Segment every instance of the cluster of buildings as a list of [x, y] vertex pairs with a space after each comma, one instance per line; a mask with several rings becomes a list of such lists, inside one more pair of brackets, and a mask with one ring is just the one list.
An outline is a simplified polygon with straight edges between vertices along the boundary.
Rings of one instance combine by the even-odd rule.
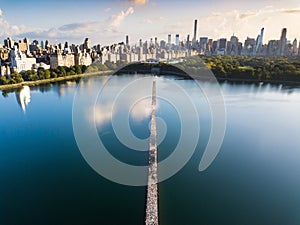
[[222, 38], [215, 40], [204, 37], [197, 38], [197, 21], [195, 19], [193, 39], [189, 34], [185, 40], [181, 40], [179, 34], [175, 34], [175, 42], [170, 33], [166, 41], [162, 40], [160, 41], [156, 38], [145, 41], [139, 40], [139, 44], [131, 45], [129, 41], [129, 36], [126, 36], [126, 41], [108, 46], [95, 45], [93, 46], [90, 39], [86, 38], [83, 44], [79, 45], [69, 44], [68, 42], [56, 44], [50, 44], [49, 40], [39, 42], [35, 39], [32, 43], [26, 38], [23, 40], [15, 41], [11, 38], [4, 39], [4, 45], [0, 45], [0, 76], [5, 75], [9, 75], [14, 72], [20, 72], [35, 69], [42, 67], [46, 69], [55, 68], [59, 66], [65, 66], [69, 67], [79, 65], [84, 65], [89, 66], [94, 62], [99, 61], [104, 64], [107, 61], [114, 63], [119, 61], [134, 62], [145, 62], [170, 61], [198, 54], [209, 55], [231, 55], [268, 56], [300, 56], [300, 45], [295, 38], [294, 42], [287, 41], [287, 28], [282, 29], [280, 40], [271, 40], [266, 44], [263, 43], [264, 31], [263, 27], [256, 39], [248, 37], [243, 44], [234, 34], [229, 40]]
[[198, 41], [197, 50], [201, 53], [199, 54], [212, 55], [216, 54], [223, 55], [230, 55], [237, 56], [235, 55], [258, 56], [285, 56], [289, 57], [296, 56], [300, 56], [300, 42], [298, 45], [297, 39], [294, 39], [293, 42], [287, 40], [286, 33], [287, 35], [287, 28], [282, 29], [281, 36], [279, 40], [269, 40], [267, 44], [263, 44], [264, 27], [262, 28], [260, 33], [256, 39], [248, 37], [243, 43], [239, 41], [238, 37], [233, 35], [228, 41], [225, 37], [215, 41], [214, 41], [205, 37], [201, 37], [199, 43]]
[[264, 31], [263, 27], [257, 37], [258, 38], [253, 38], [247, 37], [244, 43], [240, 42], [238, 37], [234, 35], [228, 40], [225, 38], [221, 38], [217, 40], [210, 39], [207, 37], [202, 37], [198, 40], [196, 39], [197, 35], [197, 20], [195, 20], [194, 29], [194, 36], [192, 41], [189, 41], [189, 36], [187, 37], [186, 46], [191, 47], [196, 50], [199, 54], [210, 55], [230, 55], [234, 56], [238, 55], [255, 56], [285, 56], [289, 57], [294, 56], [300, 56], [300, 41], [298, 45], [296, 37], [292, 42], [287, 39], [287, 29], [285, 28], [282, 29], [281, 35], [279, 40], [269, 40], [267, 44], [263, 44]]
[[158, 42], [157, 37], [144, 42], [140, 40], [138, 45], [131, 46], [129, 42], [129, 36], [126, 36], [126, 41], [108, 46], [101, 46], [100, 44], [92, 46], [90, 38], [85, 39], [83, 44], [79, 45], [69, 44], [68, 42], [51, 45], [49, 41], [41, 42], [39, 43], [36, 39], [31, 43], [26, 38], [17, 42], [10, 38], [4, 39], [4, 45], [0, 45], [0, 62], [1, 64], [0, 75], [9, 75], [14, 72], [20, 72], [35, 69], [42, 67], [46, 69], [55, 68], [59, 66], [65, 66], [69, 67], [79, 65], [84, 65], [89, 66], [94, 62], [99, 61], [104, 64], [107, 61], [114, 63], [119, 61], [136, 62], [172, 60], [198, 54], [194, 49], [187, 49], [179, 45], [167, 43], [163, 41]]

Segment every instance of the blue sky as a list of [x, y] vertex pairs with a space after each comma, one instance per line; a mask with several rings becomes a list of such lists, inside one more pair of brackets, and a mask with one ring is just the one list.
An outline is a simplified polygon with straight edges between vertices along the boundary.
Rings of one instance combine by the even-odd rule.
[[167, 33], [180, 34], [181, 39], [186, 39], [187, 34], [193, 34], [193, 20], [198, 18], [198, 37], [205, 36], [215, 39], [222, 37], [230, 38], [233, 33], [243, 42], [247, 36], [256, 38], [261, 28], [265, 26], [265, 39], [279, 39], [282, 27], [288, 28], [288, 39], [292, 41], [295, 37], [300, 40], [300, 2], [296, 0], [285, 1], [273, 0], [232, 1], [216, 0], [206, 0], [202, 1], [196, 0], [166, 0], [162, 1], [154, 0], [49, 0], [40, 1], [34, 0], [0, 0], [0, 41], [9, 36], [18, 39], [26, 36], [30, 39], [49, 40], [53, 43], [67, 41], [78, 44], [82, 42], [85, 37], [90, 37], [93, 43], [108, 44], [123, 41], [128, 33], [132, 43], [137, 43], [140, 38], [146, 40], [156, 36], [160, 39], [166, 39]]

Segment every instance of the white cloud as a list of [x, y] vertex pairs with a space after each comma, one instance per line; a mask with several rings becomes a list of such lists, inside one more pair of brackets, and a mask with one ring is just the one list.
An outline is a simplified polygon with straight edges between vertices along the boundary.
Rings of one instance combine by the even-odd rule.
[[279, 11], [282, 13], [291, 14], [299, 14], [300, 13], [300, 9], [283, 9]]
[[23, 32], [28, 28], [22, 25], [20, 26], [14, 25], [9, 23], [3, 16], [3, 12], [0, 8], [0, 36], [13, 36]]
[[109, 24], [114, 27], [119, 27], [120, 25], [126, 17], [134, 13], [134, 9], [133, 7], [129, 7], [126, 11], [122, 11], [119, 13], [110, 17], [108, 21], [109, 21]]
[[144, 5], [148, 3], [148, 0], [130, 0], [128, 1], [137, 5]]
[[165, 21], [165, 18], [161, 16], [160, 17], [156, 17], [146, 18], [142, 21], [140, 22], [142, 23], [155, 24], [163, 21], [164, 19]]
[[[93, 122], [93, 119], [99, 128], [101, 128], [101, 126], [105, 125], [111, 121], [111, 118], [117, 114], [119, 110], [123, 108], [127, 108], [127, 106], [123, 105], [114, 106], [111, 102], [106, 104], [98, 104], [94, 107], [87, 110], [86, 113], [86, 118]], [[135, 120], [136, 121], [141, 121], [145, 119], [150, 118], [152, 112], [152, 108], [151, 99], [149, 98], [150, 99], [145, 99], [138, 102], [131, 108], [130, 114], [131, 118]], [[90, 116], [94, 114], [94, 119]], [[159, 108], [158, 104], [156, 107]], [[112, 108], [115, 107], [114, 109]]]
[[[111, 120], [112, 116], [112, 109], [113, 105], [112, 104], [108, 104], [106, 105], [98, 105], [88, 110], [87, 111], [86, 115], [88, 119], [90, 119], [92, 122], [94, 120], [96, 124], [100, 127], [106, 124]], [[93, 115], [93, 110], [94, 112], [94, 118], [93, 117], [92, 119], [90, 115]]]
[[152, 102], [150, 98], [149, 99], [145, 99], [136, 103], [133, 107], [130, 113], [130, 114], [134, 120], [139, 121], [141, 121], [147, 118], [149, 118], [152, 112]]
[[[42, 29], [38, 28], [30, 29], [25, 27], [19, 26], [14, 26], [10, 25], [7, 21], [4, 21], [0, 16], [0, 28], [1, 26], [0, 35], [3, 36], [11, 36], [19, 38], [29, 37], [27, 38], [31, 39], [37, 39], [39, 40], [46, 39], [57, 42], [72, 41], [78, 44], [82, 42], [85, 37], [88, 37], [97, 41], [98, 44], [103, 38], [110, 41], [110, 43], [101, 43], [104, 44], [111, 44], [111, 42], [117, 42], [125, 35], [121, 32], [119, 27], [126, 18], [128, 16], [134, 13], [134, 7], [129, 7], [126, 11], [122, 11], [117, 14], [113, 15], [106, 20], [98, 21], [77, 22], [77, 23], [66, 24], [59, 27], [55, 27], [47, 29]], [[2, 28], [5, 27], [5, 29]]]
[[[23, 25], [15, 25], [8, 22], [4, 17], [4, 12], [0, 9], [0, 36], [3, 38], [10, 37], [20, 39], [27, 37], [30, 39], [44, 40], [46, 39], [52, 41], [58, 42], [71, 41], [77, 43], [81, 43], [85, 37], [89, 37], [92, 39], [97, 40], [97, 43], [101, 42], [104, 44], [111, 44], [111, 42], [115, 42], [119, 41], [123, 38], [124, 34], [119, 27], [126, 18], [128, 16], [134, 13], [134, 7], [130, 7], [125, 10], [113, 15], [106, 20], [98, 21], [91, 21], [75, 23], [67, 24], [63, 25], [59, 27], [54, 27], [47, 29], [43, 29], [34, 27], [30, 27]], [[107, 8], [106, 10], [108, 13], [111, 9]], [[103, 39], [105, 39], [106, 43], [102, 42]]]
[[288, 29], [288, 38], [293, 39], [299, 35], [297, 32], [297, 23], [292, 22], [295, 21], [300, 12], [299, 8], [291, 8], [287, 9], [277, 8], [270, 6], [268, 6], [257, 11], [252, 11], [234, 10], [222, 12], [214, 12], [209, 15], [198, 21], [201, 28], [201, 36], [208, 36], [214, 39], [223, 37], [228, 38], [234, 33], [237, 37], [238, 36], [241, 42], [244, 42], [247, 36], [254, 38], [256, 38], [259, 33], [261, 28], [264, 27], [265, 29], [265, 34], [264, 43], [268, 40], [275, 39], [279, 39], [280, 35], [281, 29], [285, 27]]

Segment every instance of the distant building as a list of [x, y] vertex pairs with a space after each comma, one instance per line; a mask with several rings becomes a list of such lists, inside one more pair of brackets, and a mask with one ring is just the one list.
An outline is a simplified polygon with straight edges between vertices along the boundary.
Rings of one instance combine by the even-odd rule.
[[195, 20], [194, 23], [194, 34], [192, 42], [194, 42], [191, 44], [195, 45], [197, 38], [197, 20]]
[[90, 51], [92, 47], [91, 40], [88, 38], [86, 38], [83, 45], [83, 49], [88, 51], [89, 52]]
[[171, 45], [171, 34], [169, 34], [168, 37], [168, 45]]
[[28, 58], [25, 53], [22, 52], [15, 47], [13, 50], [12, 49], [10, 55], [11, 67], [12, 71], [20, 73], [19, 72], [30, 70], [32, 69], [34, 64], [36, 64], [36, 58]]
[[229, 42], [227, 42], [227, 50], [226, 48], [227, 54], [232, 55], [238, 55], [240, 54], [239, 47], [239, 41], [237, 37], [233, 35], [233, 37], [232, 35]]
[[175, 42], [176, 46], [179, 46], [179, 34], [176, 34], [176, 37]]
[[222, 38], [218, 40], [217, 45], [217, 54], [224, 55], [226, 54], [226, 48], [227, 40], [226, 38]]
[[208, 41], [208, 37], [200, 37], [199, 48], [200, 46], [200, 53], [205, 53], [207, 49], [208, 45], [207, 47]]
[[126, 35], [126, 46], [129, 46], [129, 37], [130, 36]]
[[259, 34], [257, 38], [257, 42], [255, 48], [255, 53], [258, 54], [261, 49], [261, 48], [263, 44], [264, 29], [263, 27], [261, 30], [261, 33]]
[[287, 29], [285, 28], [284, 28], [282, 30], [280, 41], [279, 48], [279, 52], [277, 53], [281, 56], [284, 56], [285, 54], [285, 50], [287, 42], [287, 36], [286, 38], [287, 33]]
[[255, 51], [256, 41], [254, 38], [250, 38], [248, 36], [244, 43], [244, 47], [242, 51], [242, 55], [253, 55]]
[[163, 39], [160, 43], [160, 47], [163, 49], [167, 48], [166, 47], [166, 43]]
[[16, 42], [16, 44], [18, 48], [21, 52], [26, 53], [28, 52], [28, 44], [20, 40], [17, 44]]
[[158, 43], [158, 39], [159, 38], [155, 37], [155, 48], [158, 48], [159, 47]]
[[276, 56], [278, 53], [279, 45], [280, 41], [276, 40], [271, 40], [268, 42], [267, 51], [267, 55], [270, 56]]
[[75, 65], [83, 65], [88, 66], [92, 64], [92, 59], [90, 54], [85, 52], [84, 53], [80, 53], [75, 55]]
[[14, 45], [15, 41], [14, 43], [14, 39], [13, 41], [12, 38], [8, 37], [8, 38], [4, 40], [4, 46], [9, 49], [12, 49]]
[[212, 44], [212, 53], [215, 54], [216, 54], [218, 43], [218, 41], [213, 41]]
[[142, 54], [148, 54], [148, 43], [146, 40], [145, 43], [143, 45], [143, 49]]
[[185, 47], [188, 49], [190, 49], [191, 45], [190, 39], [190, 35], [187, 35], [187, 39]]
[[51, 55], [50, 56], [50, 67], [54, 69], [58, 67], [59, 66], [63, 66], [70, 67], [75, 65], [75, 58], [73, 54], [63, 54], [59, 51]]
[[297, 39], [295, 38], [293, 42], [293, 46], [292, 53], [293, 56], [297, 56], [298, 54], [298, 50], [299, 52], [297, 45]]

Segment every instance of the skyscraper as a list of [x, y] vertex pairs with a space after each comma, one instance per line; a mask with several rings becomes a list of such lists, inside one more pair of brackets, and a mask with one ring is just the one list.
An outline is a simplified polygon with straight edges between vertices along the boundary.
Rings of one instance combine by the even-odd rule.
[[194, 25], [194, 32], [193, 43], [195, 43], [197, 39], [197, 20], [195, 20]]
[[91, 49], [92, 45], [91, 47], [91, 40], [88, 38], [86, 38], [83, 45], [85, 47], [83, 48], [87, 50]]
[[129, 37], [130, 36], [126, 35], [126, 46], [129, 46]]
[[279, 55], [283, 56], [285, 53], [285, 49], [287, 41], [286, 35], [287, 33], [287, 29], [285, 28], [283, 28], [281, 34], [280, 42], [279, 51]]
[[208, 37], [200, 37], [200, 42], [199, 43], [200, 47], [200, 51], [203, 52], [205, 52], [207, 49]]
[[175, 42], [176, 46], [179, 46], [179, 34], [176, 34], [176, 41]]
[[233, 55], [238, 55], [239, 53], [238, 44], [239, 40], [238, 37], [237, 37], [233, 35], [233, 37], [232, 35], [228, 44], [227, 42], [227, 53]]
[[168, 45], [171, 45], [171, 34], [169, 34], [168, 37]]
[[294, 56], [298, 55], [297, 39], [295, 38], [293, 42], [292, 55]]
[[226, 38], [222, 38], [218, 40], [217, 45], [217, 54], [220, 54], [225, 55], [226, 51], [227, 40]]
[[190, 35], [187, 35], [187, 39], [185, 45], [186, 48], [189, 49], [190, 49]]
[[263, 43], [264, 29], [263, 27], [261, 30], [261, 32], [259, 36], [258, 34], [256, 46], [255, 52], [256, 51], [257, 54], [258, 52], [261, 47]]
[[159, 38], [155, 37], [155, 46], [157, 49], [158, 45], [158, 39]]
[[223, 50], [227, 48], [226, 47], [227, 39], [226, 38], [222, 38], [218, 40], [218, 46], [217, 46], [219, 50]]
[[260, 36], [261, 38], [261, 44], [263, 44], [264, 31], [264, 27], [263, 29], [262, 27]]

